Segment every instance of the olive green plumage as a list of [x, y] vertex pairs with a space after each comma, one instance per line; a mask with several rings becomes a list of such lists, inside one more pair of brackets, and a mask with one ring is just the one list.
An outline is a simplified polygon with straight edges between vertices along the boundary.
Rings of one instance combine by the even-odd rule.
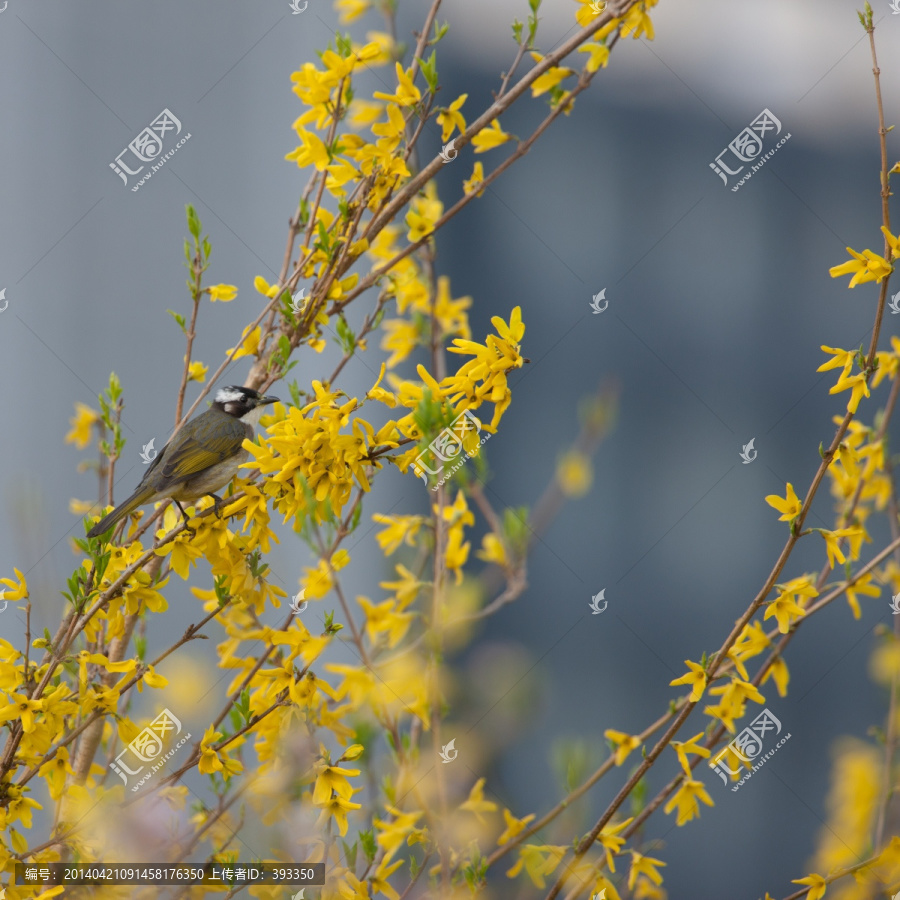
[[140, 506], [163, 499], [173, 499], [185, 515], [180, 503], [211, 495], [218, 502], [215, 492], [226, 485], [250, 455], [242, 446], [244, 440], [252, 438], [264, 406], [277, 401], [278, 397], [265, 397], [250, 388], [230, 386], [218, 391], [210, 408], [185, 424], [157, 455], [132, 495], [94, 525], [88, 533], [88, 537], [98, 537]]

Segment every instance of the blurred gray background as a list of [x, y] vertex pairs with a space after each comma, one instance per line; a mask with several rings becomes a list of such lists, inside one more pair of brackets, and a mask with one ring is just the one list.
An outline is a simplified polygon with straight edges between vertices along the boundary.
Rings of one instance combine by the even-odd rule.
[[[881, 248], [877, 128], [868, 45], [851, 2], [663, 0], [653, 12], [656, 40], [623, 40], [591, 89], [498, 184], [451, 222], [439, 239], [439, 272], [451, 275], [453, 296], [473, 295], [472, 335], [481, 341], [493, 316], [522, 305], [530, 365], [512, 377], [513, 402], [487, 451], [493, 477], [488, 494], [497, 507], [534, 504], [552, 473], [553, 461], [577, 434], [576, 402], [607, 376], [621, 384], [619, 425], [597, 454], [592, 492], [568, 506], [534, 549], [526, 594], [487, 623], [461, 660], [459, 746], [503, 744], [488, 768], [488, 796], [521, 814], [545, 811], [560, 795], [550, 759], [560, 740], [581, 739], [602, 759], [607, 727], [637, 733], [665, 709], [684, 662], [716, 648], [768, 574], [788, 532], [762, 498], [792, 482], [802, 497], [847, 398], [827, 396], [835, 373], [816, 374], [823, 344], [853, 348], [868, 339], [877, 290], [829, 278], [828, 268], [846, 259], [844, 246]], [[260, 308], [253, 277], [278, 278], [287, 225], [307, 176], [282, 158], [296, 145], [291, 124], [304, 108], [291, 90], [290, 74], [332, 40], [337, 18], [325, 0], [294, 16], [285, 2], [39, 3], [11, 0], [0, 16], [0, 282], [10, 306], [0, 315], [0, 413], [2, 420], [0, 575], [24, 569], [32, 587], [36, 631], [58, 623], [64, 579], [75, 565], [67, 537], [82, 533], [68, 500], [95, 498], [95, 481], [75, 468], [87, 454], [62, 443], [76, 400], [92, 404], [114, 370], [125, 386], [127, 450], [118, 471], [120, 499], [141, 477], [140, 445], [170, 434], [184, 340], [165, 310], [187, 311], [184, 205], [193, 202], [214, 247], [207, 281], [238, 284], [240, 296], [230, 304], [203, 304], [194, 355], [213, 370]], [[682, 829], [669, 817], [654, 818], [647, 836], [666, 838], [651, 854], [663, 859], [670, 898], [785, 896], [806, 868], [824, 819], [832, 742], [882, 723], [887, 698], [865, 673], [876, 624], [890, 622], [888, 591], [854, 620], [843, 600], [804, 626], [788, 652], [792, 690], [784, 701], [767, 685], [767, 703], [794, 737], [751, 782], [734, 795], [701, 766], [716, 806]], [[441, 103], [468, 91], [467, 119], [487, 105], [515, 51], [508, 23], [527, 14], [525, 0], [446, 0], [440, 14], [452, 27], [440, 49]], [[422, 512], [426, 499], [418, 481], [389, 470], [377, 479], [345, 580], [352, 591], [380, 598], [377, 582], [389, 573], [371, 539], [372, 511]], [[736, 194], [724, 187], [708, 164], [764, 107], [775, 113], [792, 139]], [[192, 137], [136, 194], [124, 187], [108, 163], [166, 106]], [[900, 112], [900, 19], [880, 0], [875, 5], [887, 122]], [[221, 696], [213, 661], [172, 662], [168, 705]], [[574, 2], [546, 0], [538, 43], [546, 52], [572, 31]], [[178, 578], [168, 588], [171, 634], [149, 633], [159, 645], [198, 618], [198, 604]], [[309, 554], [287, 535], [272, 557], [274, 578], [292, 593]], [[338, 386], [354, 396], [372, 386], [378, 353], [349, 364]], [[501, 118], [504, 129], [525, 137], [547, 107], [529, 99]], [[454, 199], [475, 158], [470, 147], [440, 175], [442, 197]], [[797, 550], [784, 578], [820, 569], [824, 545], [810, 537]], [[593, 792], [576, 827], [586, 830], [621, 783], [622, 769]], [[302, 385], [331, 371], [331, 346], [324, 358], [305, 353], [294, 371]], [[425, 16], [426, 0], [400, 0], [399, 33], [406, 36]], [[834, 521], [826, 484], [807, 524], [826, 528]], [[0, 619], [1, 635], [19, 641], [23, 617], [11, 608]], [[387, 68], [359, 81], [359, 96], [393, 83]], [[372, 14], [349, 28], [357, 41], [384, 24]], [[888, 395], [884, 384], [860, 410], [866, 422]], [[602, 316], [590, 315], [589, 300], [603, 287], [610, 305]], [[657, 788], [677, 770], [672, 753], [650, 781]], [[587, 602], [603, 587], [610, 607], [593, 618]], [[737, 454], [752, 437], [759, 455], [749, 466]], [[224, 381], [241, 383], [250, 365], [242, 359]], [[695, 714], [680, 737], [702, 730], [706, 719]], [[423, 148], [437, 153], [440, 133], [433, 127]], [[495, 893], [513, 897], [513, 884], [500, 876]], [[480, 156], [489, 172], [506, 151]], [[882, 344], [899, 329], [888, 314]], [[200, 569], [193, 583], [208, 587], [208, 570]]]

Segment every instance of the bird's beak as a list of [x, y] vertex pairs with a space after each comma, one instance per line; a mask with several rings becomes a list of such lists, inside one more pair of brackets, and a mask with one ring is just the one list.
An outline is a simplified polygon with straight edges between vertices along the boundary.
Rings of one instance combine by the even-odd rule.
[[273, 396], [268, 396], [261, 398], [258, 405], [265, 405], [277, 402], [280, 402], [280, 398]]

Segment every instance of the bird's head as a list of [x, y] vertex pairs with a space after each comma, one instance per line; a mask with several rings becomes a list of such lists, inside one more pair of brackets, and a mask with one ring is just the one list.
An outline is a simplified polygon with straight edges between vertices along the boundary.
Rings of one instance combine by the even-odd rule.
[[212, 406], [225, 413], [246, 422], [257, 423], [263, 406], [276, 402], [280, 399], [274, 396], [264, 396], [251, 388], [236, 386], [227, 386], [219, 389], [215, 395]]

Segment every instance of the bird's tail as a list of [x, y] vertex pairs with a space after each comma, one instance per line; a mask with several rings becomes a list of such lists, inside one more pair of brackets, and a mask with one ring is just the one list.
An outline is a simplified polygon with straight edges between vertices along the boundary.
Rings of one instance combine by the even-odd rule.
[[107, 531], [123, 518], [148, 501], [156, 493], [152, 487], [139, 487], [133, 494], [93, 526], [86, 536], [90, 538], [95, 538]]

